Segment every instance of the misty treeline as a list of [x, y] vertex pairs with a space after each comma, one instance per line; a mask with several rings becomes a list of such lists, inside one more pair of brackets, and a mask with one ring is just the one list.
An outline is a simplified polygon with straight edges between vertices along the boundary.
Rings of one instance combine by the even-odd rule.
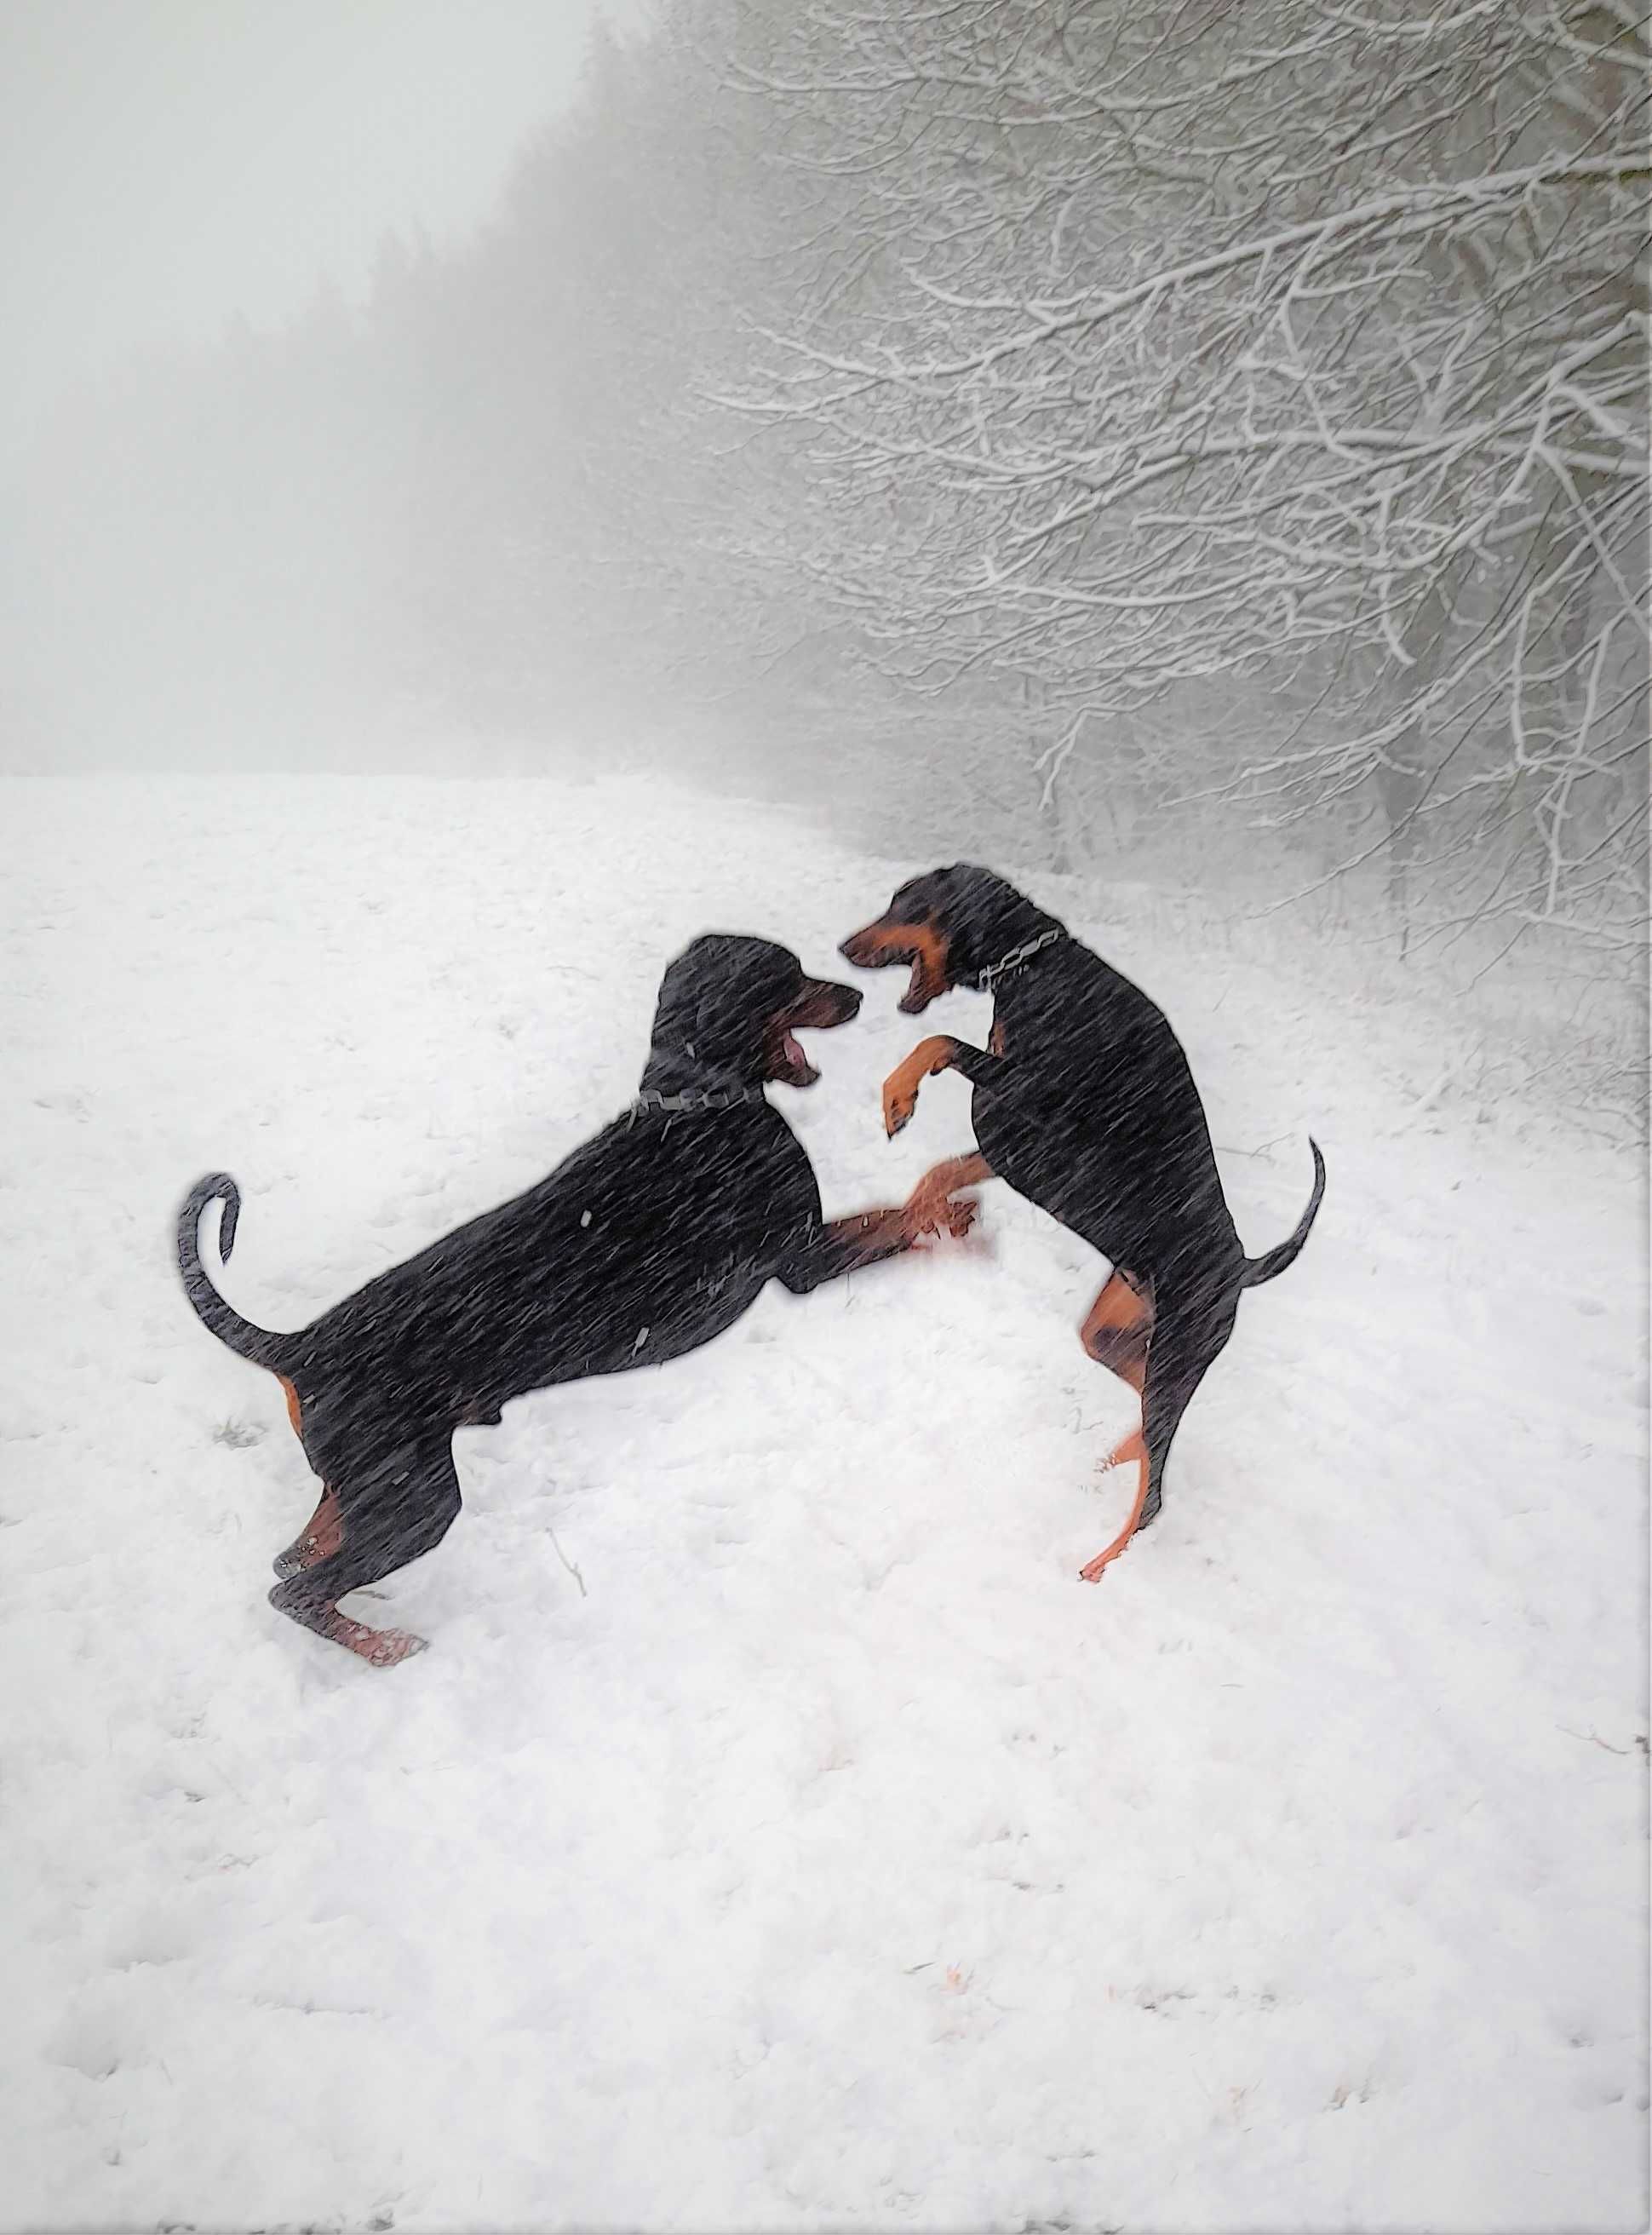
[[642, 750], [694, 756], [859, 808], [900, 855], [906, 827], [1075, 871], [1191, 855], [1284, 891], [1350, 870], [1400, 937], [1476, 921], [1506, 941], [1544, 927], [1621, 955], [1642, 935], [1647, 878], [1647, 49], [1634, 0], [663, 0], [648, 37], [594, 47], [578, 102], [521, 157], [494, 223], [460, 252], [387, 244], [365, 308], [326, 298], [281, 334], [235, 333], [205, 363], [149, 367], [95, 406], [67, 404], [22, 491], [7, 722], [13, 760], [42, 766], [138, 740], [155, 757], [299, 766], [445, 750], [487, 767]]

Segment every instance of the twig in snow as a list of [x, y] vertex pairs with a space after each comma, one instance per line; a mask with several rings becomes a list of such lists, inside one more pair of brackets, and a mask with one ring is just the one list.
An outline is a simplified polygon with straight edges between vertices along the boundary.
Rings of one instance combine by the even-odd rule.
[[[1563, 1734], [1587, 1742], [1592, 1742], [1604, 1750], [1619, 1756], [1628, 1756], [1632, 1748], [1614, 1747], [1600, 1737], [1592, 1726], [1587, 1733], [1581, 1733], [1564, 1726], [1556, 1726]], [[1647, 1748], [1647, 1740], [1637, 1737], [1636, 1746], [1644, 1753]]]
[[573, 1577], [578, 1586], [582, 1597], [588, 1596], [586, 1587], [580, 1570], [578, 1565], [570, 1562], [563, 1552], [552, 1527], [547, 1523], [546, 1530], [557, 1556], [564, 1567]]

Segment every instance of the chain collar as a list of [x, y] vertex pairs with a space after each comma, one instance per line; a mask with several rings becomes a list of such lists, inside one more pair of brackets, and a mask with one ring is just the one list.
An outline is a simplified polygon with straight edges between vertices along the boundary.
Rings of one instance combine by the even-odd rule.
[[673, 1114], [725, 1111], [743, 1104], [764, 1100], [761, 1086], [750, 1086], [726, 1091], [708, 1090], [688, 1090], [671, 1096], [652, 1089], [641, 1089], [630, 1107], [630, 1122], [647, 1111], [657, 1111]]
[[975, 984], [976, 990], [991, 993], [998, 981], [1021, 969], [1037, 954], [1068, 935], [1057, 926], [1048, 930], [1025, 943], [976, 974]]

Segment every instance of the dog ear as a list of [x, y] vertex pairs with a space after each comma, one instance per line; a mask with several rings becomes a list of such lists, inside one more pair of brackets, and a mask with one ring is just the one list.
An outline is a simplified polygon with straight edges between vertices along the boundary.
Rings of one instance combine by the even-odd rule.
[[939, 915], [946, 934], [950, 973], [957, 980], [971, 976], [988, 960], [996, 942], [996, 917], [1000, 912], [1000, 882], [992, 874], [967, 863], [954, 863], [935, 874], [940, 896]]
[[949, 924], [954, 928], [953, 951], [962, 970], [976, 971], [994, 962], [1008, 946], [1033, 934], [1048, 919], [1027, 895], [996, 873], [976, 865], [960, 863], [947, 872], [952, 884], [947, 908]]
[[800, 964], [786, 950], [761, 941], [730, 941], [702, 980], [695, 1016], [696, 1049], [702, 1059], [732, 1060], [758, 1048], [772, 1019], [804, 981]]
[[728, 1065], [742, 1061], [760, 1047], [765, 1026], [804, 980], [800, 964], [788, 951], [767, 941], [727, 934], [708, 934], [695, 939], [669, 967], [661, 986], [652, 1034], [653, 1045], [703, 1063]]
[[697, 951], [705, 942], [697, 941], [669, 965], [661, 982], [650, 1036], [652, 1045], [663, 1051], [681, 1053], [694, 1039], [698, 1021], [699, 1003], [705, 976], [705, 963]]

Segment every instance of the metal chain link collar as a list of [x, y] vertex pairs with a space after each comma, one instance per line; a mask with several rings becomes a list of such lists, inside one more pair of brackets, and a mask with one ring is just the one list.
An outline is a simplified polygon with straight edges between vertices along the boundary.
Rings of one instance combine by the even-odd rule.
[[761, 1085], [722, 1091], [715, 1090], [689, 1090], [670, 1096], [651, 1089], [641, 1090], [631, 1103], [630, 1115], [632, 1124], [637, 1116], [648, 1111], [682, 1113], [723, 1111], [764, 1098]]
[[976, 974], [975, 984], [977, 990], [989, 993], [997, 980], [1022, 967], [1038, 953], [1068, 934], [1060, 927], [1052, 927], [1019, 947]]

